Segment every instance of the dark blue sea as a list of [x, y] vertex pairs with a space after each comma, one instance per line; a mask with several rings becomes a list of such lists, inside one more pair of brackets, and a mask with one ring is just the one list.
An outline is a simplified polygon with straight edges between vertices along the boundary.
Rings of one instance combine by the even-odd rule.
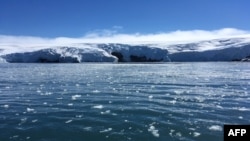
[[101, 64], [97, 63], [69, 64], [10, 64], [6, 63], [0, 64], [0, 141], [95, 141], [206, 141], [223, 141], [223, 124], [250, 124], [250, 63], [232, 62], [225, 63], [219, 62], [211, 62], [209, 63], [173, 63], [151, 64]]

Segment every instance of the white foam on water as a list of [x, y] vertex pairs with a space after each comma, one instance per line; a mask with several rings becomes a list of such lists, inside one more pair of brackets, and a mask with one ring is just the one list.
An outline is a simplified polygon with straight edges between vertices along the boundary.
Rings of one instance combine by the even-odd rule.
[[213, 125], [207, 128], [210, 130], [215, 131], [222, 131], [222, 127], [218, 125]]
[[150, 99], [152, 99], [154, 97], [151, 95], [147, 97]]
[[104, 108], [103, 105], [96, 105], [91, 108], [99, 109], [103, 109]]

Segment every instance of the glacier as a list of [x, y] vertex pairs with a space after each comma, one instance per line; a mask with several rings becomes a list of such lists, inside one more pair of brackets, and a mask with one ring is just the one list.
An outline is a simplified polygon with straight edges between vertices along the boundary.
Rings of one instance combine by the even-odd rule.
[[170, 62], [188, 62], [192, 61], [196, 62], [207, 61], [250, 61], [250, 37], [242, 37], [240, 38], [231, 38], [217, 39], [187, 43], [177, 43], [169, 44], [163, 43], [131, 44], [107, 43], [76, 43], [61, 45], [40, 45], [32, 46], [28, 47], [14, 44], [0, 44], [0, 63], [71, 63], [94, 62]]

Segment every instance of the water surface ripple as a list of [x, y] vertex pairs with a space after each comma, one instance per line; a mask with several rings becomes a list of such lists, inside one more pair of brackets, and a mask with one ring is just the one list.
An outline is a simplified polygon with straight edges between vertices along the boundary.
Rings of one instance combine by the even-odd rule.
[[223, 140], [223, 124], [250, 124], [250, 63], [177, 63], [155, 64], [87, 64], [0, 64], [0, 141], [12, 140], [57, 141], [141, 141], [174, 141], [178, 140], [189, 141], [210, 141], [214, 140], [218, 141]]

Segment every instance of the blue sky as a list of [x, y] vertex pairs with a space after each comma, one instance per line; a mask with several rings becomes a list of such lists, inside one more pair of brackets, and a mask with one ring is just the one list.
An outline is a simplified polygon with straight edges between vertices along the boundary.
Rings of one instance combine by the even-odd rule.
[[229, 27], [249, 31], [250, 29], [250, 7], [249, 9], [250, 1], [248, 0], [0, 0], [0, 35], [25, 36], [48, 37], [48, 38], [63, 37], [81, 37], [91, 33], [102, 32], [105, 34], [112, 32], [116, 33], [133, 34], [137, 33], [144, 34], [149, 34], [176, 31], [179, 30], [184, 31], [189, 30], [215, 30]]

